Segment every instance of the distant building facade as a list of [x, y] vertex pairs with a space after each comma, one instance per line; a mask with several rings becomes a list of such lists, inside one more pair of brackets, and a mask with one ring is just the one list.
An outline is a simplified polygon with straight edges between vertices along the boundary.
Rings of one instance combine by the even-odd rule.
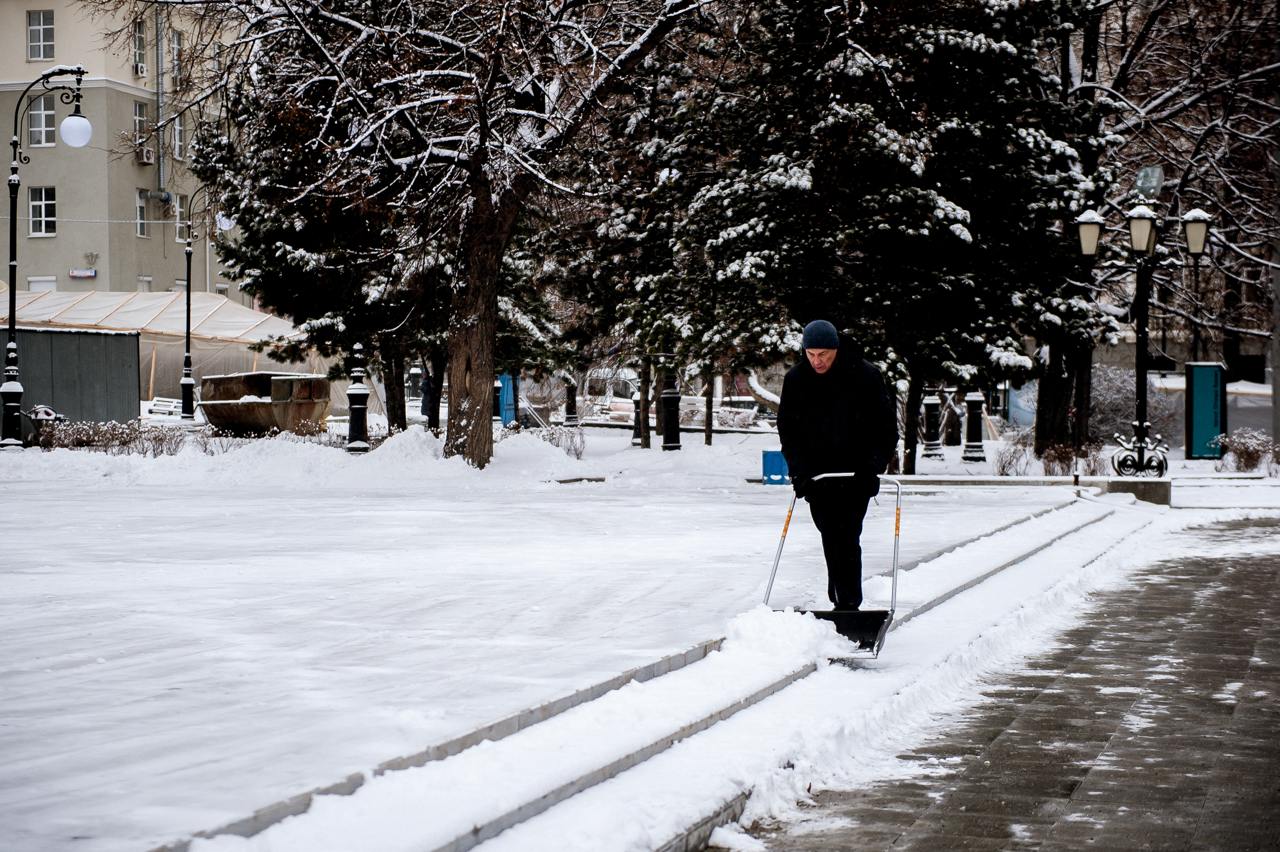
[[[194, 221], [190, 284], [194, 292], [218, 293], [243, 304], [253, 303], [224, 272], [212, 248], [214, 222], [191, 218], [208, 209], [205, 195], [189, 172], [190, 121], [177, 121], [157, 130], [158, 123], [173, 119], [174, 92], [182, 89], [187, 60], [177, 11], [153, 9], [127, 24], [130, 35], [128, 46], [107, 46], [106, 33], [123, 23], [95, 18], [75, 0], [3, 0], [0, 5], [0, 116], [8, 133], [22, 89], [56, 64], [84, 66], [82, 110], [94, 128], [88, 147], [74, 149], [59, 140], [56, 128], [72, 107], [37, 85], [20, 106], [18, 133], [23, 154], [29, 158], [19, 169], [17, 290], [164, 292], [188, 287], [185, 252], [189, 221]], [[0, 208], [4, 221], [0, 236], [7, 243], [9, 207], [7, 194]], [[52, 82], [74, 84], [70, 75]], [[8, 276], [7, 266], [0, 266], [0, 281]]]

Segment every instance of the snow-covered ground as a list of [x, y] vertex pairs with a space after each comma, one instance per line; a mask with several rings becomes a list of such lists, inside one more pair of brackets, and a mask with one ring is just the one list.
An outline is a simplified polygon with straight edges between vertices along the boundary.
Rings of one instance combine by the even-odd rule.
[[[747, 783], [794, 801], [794, 790], [773, 775], [786, 748], [814, 762], [848, 735], [867, 748], [884, 722], [878, 699], [907, 713], [912, 684], [939, 675], [931, 707], [971, 699], [985, 659], [1035, 652], [1091, 583], [1113, 582], [1143, 549], [1099, 561], [1077, 578], [1087, 547], [1052, 547], [1018, 587], [981, 587], [896, 630], [889, 650], [866, 671], [827, 670], [834, 637], [827, 626], [759, 606], [791, 490], [748, 482], [760, 474], [760, 451], [777, 447], [771, 434], [719, 435], [710, 449], [688, 435], [681, 453], [633, 450], [625, 430], [591, 430], [581, 462], [528, 434], [506, 439], [483, 473], [440, 457], [436, 440], [415, 427], [365, 457], [287, 440], [259, 441], [217, 457], [192, 451], [161, 459], [30, 451], [0, 455], [5, 526], [0, 584], [0, 684], [0, 849], [140, 850], [226, 824], [282, 799], [340, 780], [715, 637], [729, 636], [724, 649], [691, 677], [709, 685], [742, 679], [744, 671], [818, 660], [821, 672], [740, 716], [777, 731], [784, 745], [756, 748], [752, 759], [702, 768], [719, 783]], [[902, 562], [930, 561], [901, 595], [926, 595], [925, 578], [980, 572], [1017, 546], [1017, 528], [998, 533], [966, 565], [949, 568], [943, 550], [1076, 500], [1070, 488], [910, 488], [903, 505]], [[321, 813], [415, 790], [463, 790], [464, 760], [382, 775], [353, 797], [331, 797], [251, 842], [272, 849], [362, 848], [425, 848], [432, 841], [391, 829], [343, 847]], [[816, 604], [825, 589], [819, 543], [803, 509], [797, 510], [771, 601], [775, 606]], [[831, 743], [801, 750], [781, 718], [813, 719], [797, 709], [824, 688], [865, 696], [867, 710]], [[894, 513], [887, 490], [863, 533], [868, 575], [888, 569]], [[554, 818], [551, 812], [493, 841], [498, 848], [605, 849], [587, 832], [578, 846], [529, 833]], [[674, 807], [660, 820], [641, 807], [614, 848], [638, 848], [667, 829]], [[535, 749], [509, 768], [524, 781], [548, 781], [557, 769]], [[955, 646], [957, 624], [973, 632], [977, 650], [955, 659], [925, 649]], [[636, 718], [648, 693], [638, 684], [620, 691], [619, 718]], [[602, 795], [656, 770], [644, 766], [591, 792]], [[669, 752], [674, 761], [693, 743], [738, 735], [717, 728]], [[1159, 524], [1183, 524], [1204, 513], [1153, 513]], [[1174, 472], [1211, 471], [1211, 464], [1177, 462]], [[579, 734], [585, 746], [599, 729], [584, 718]], [[887, 580], [871, 579], [869, 597], [887, 595]], [[983, 473], [952, 460], [937, 471]], [[1117, 500], [1116, 514], [1150, 511]], [[664, 779], [653, 788], [685, 789]], [[557, 482], [603, 476], [605, 482]]]

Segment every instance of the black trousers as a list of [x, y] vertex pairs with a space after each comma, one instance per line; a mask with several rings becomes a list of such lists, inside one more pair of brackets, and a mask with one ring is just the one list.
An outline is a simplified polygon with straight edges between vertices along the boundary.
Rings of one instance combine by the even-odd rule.
[[856, 610], [862, 603], [862, 565], [860, 537], [870, 497], [851, 483], [834, 483], [812, 489], [811, 493], [805, 494], [813, 521], [820, 533], [828, 575], [828, 596], [834, 606]]

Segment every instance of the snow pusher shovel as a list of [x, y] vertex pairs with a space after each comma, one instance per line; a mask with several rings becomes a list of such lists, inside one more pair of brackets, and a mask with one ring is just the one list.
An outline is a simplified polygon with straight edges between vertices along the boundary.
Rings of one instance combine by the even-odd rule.
[[[881, 481], [893, 485], [896, 490], [890, 608], [886, 610], [794, 610], [801, 613], [807, 612], [817, 618], [832, 622], [838, 633], [855, 642], [861, 650], [871, 651], [877, 658], [895, 614], [898, 577], [899, 546], [902, 494], [901, 483], [896, 479], [881, 476]], [[764, 604], [768, 604], [796, 501], [794, 494], [789, 506], [764, 597]], [[853, 477], [854, 473], [832, 473], [815, 476], [813, 481], [828, 478]]]

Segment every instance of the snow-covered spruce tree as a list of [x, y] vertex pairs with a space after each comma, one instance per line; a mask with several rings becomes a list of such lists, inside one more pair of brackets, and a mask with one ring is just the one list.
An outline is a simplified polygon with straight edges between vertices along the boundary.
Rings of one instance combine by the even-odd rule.
[[611, 124], [592, 135], [602, 156], [570, 164], [575, 168], [557, 179], [581, 191], [569, 205], [561, 199], [545, 213], [555, 224], [536, 233], [537, 249], [548, 257], [549, 276], [566, 296], [592, 309], [580, 312], [566, 332], [580, 343], [584, 360], [607, 355], [640, 365], [642, 378], [654, 367], [704, 375], [772, 361], [781, 353], [787, 320], [774, 291], [759, 285], [760, 276], [715, 266], [707, 247], [720, 235], [682, 227], [700, 201], [699, 194], [753, 155], [751, 139], [722, 127], [727, 116], [720, 108], [734, 82], [733, 40], [724, 23], [734, 17], [718, 6], [696, 31], [681, 34], [651, 56], [621, 90], [616, 109], [601, 118]]
[[823, 315], [855, 331], [874, 357], [905, 371], [911, 380], [906, 431], [909, 452], [914, 442], [914, 416], [926, 383], [955, 381], [977, 386], [1033, 368], [1020, 343], [1044, 312], [1031, 313], [1058, 293], [1072, 261], [1061, 241], [1061, 222], [1080, 189], [1073, 150], [1063, 142], [1065, 115], [1053, 98], [1053, 81], [1037, 63], [1046, 31], [1056, 25], [1049, 3], [1009, 4], [961, 0], [924, 6], [903, 3], [815, 8], [808, 3], [774, 0], [753, 6], [734, 27], [735, 41], [750, 56], [733, 88], [721, 87], [724, 113], [715, 123], [716, 130], [737, 129], [735, 157], [678, 226], [679, 233], [701, 232], [714, 269], [751, 269], [795, 323]]
[[574, 147], [582, 129], [645, 58], [675, 28], [698, 11], [707, 0], [636, 0], [551, 4], [512, 0], [432, 0], [259, 2], [255, 0], [193, 0], [187, 5], [217, 10], [234, 49], [224, 57], [227, 103], [239, 92], [255, 97], [257, 112], [247, 111], [228, 138], [251, 139], [262, 125], [283, 124], [307, 133], [291, 149], [304, 151], [290, 198], [300, 207], [373, 204], [395, 212], [397, 249], [407, 267], [428, 246], [442, 241], [456, 260], [450, 285], [452, 320], [449, 345], [449, 418], [445, 451], [483, 468], [492, 456], [490, 412], [503, 256], [531, 195], [548, 181], [547, 171], [564, 159], [586, 154]]

